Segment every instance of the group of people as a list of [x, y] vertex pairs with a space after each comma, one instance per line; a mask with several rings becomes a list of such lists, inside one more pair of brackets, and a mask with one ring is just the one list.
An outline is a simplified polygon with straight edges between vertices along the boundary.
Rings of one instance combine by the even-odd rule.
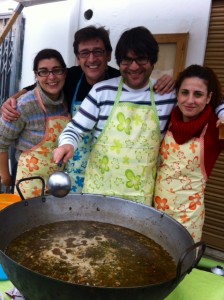
[[[73, 47], [78, 66], [67, 68], [65, 83], [63, 89], [69, 113], [73, 116], [78, 109], [81, 103], [88, 94], [94, 84], [103, 80], [113, 78], [120, 75], [120, 71], [109, 66], [108, 63], [111, 59], [112, 49], [109, 36], [109, 31], [102, 27], [89, 26], [79, 30], [75, 33]], [[66, 165], [65, 170], [70, 176], [72, 180], [72, 185], [71, 192], [80, 193], [83, 187], [85, 170], [92, 144], [92, 133], [86, 134], [80, 145]], [[37, 84], [34, 84], [23, 89], [12, 98], [8, 99], [2, 106], [2, 121], [17, 121], [21, 114], [18, 108], [19, 104], [16, 99], [20, 96], [34, 89]], [[164, 75], [155, 84], [153, 88], [158, 93], [162, 93], [172, 90], [174, 81], [170, 76]], [[58, 79], [51, 74], [48, 79], [53, 82]], [[4, 147], [6, 151], [10, 143], [10, 141]], [[16, 166], [13, 169], [13, 174], [16, 174]], [[31, 176], [31, 172], [28, 172], [25, 177]], [[11, 127], [10, 123], [6, 124], [6, 126]], [[12, 186], [14, 182], [14, 178], [12, 178]], [[37, 77], [35, 81], [39, 81]], [[4, 180], [4, 175], [1, 179]]]
[[[121, 197], [154, 206], [180, 221], [189, 231], [195, 241], [200, 241], [204, 219], [204, 206], [203, 197], [206, 181], [220, 152], [224, 149], [224, 141], [218, 138], [217, 118], [215, 110], [219, 111], [219, 117], [224, 116], [224, 107], [220, 84], [215, 74], [211, 69], [197, 65], [192, 65], [179, 74], [173, 90], [173, 79], [167, 76], [156, 83], [150, 76], [158, 58], [159, 48], [154, 37], [148, 29], [141, 26], [126, 30], [119, 39], [115, 51], [115, 56], [119, 71], [107, 65], [111, 58], [112, 49], [107, 30], [90, 26], [77, 31], [75, 35], [74, 50], [79, 66], [66, 69], [65, 65], [55, 56], [40, 59], [34, 69], [38, 86], [18, 99], [17, 105], [14, 99], [8, 99], [2, 108], [2, 117], [0, 121], [0, 174], [4, 176], [1, 161], [6, 160], [8, 148], [14, 141], [17, 151], [18, 162], [17, 178], [29, 177], [31, 168], [35, 172], [43, 167], [48, 168], [51, 173], [60, 162], [66, 163], [66, 170], [73, 176], [73, 192], [94, 193]], [[38, 195], [36, 189], [29, 190], [24, 186], [24, 192], [31, 197]], [[47, 154], [51, 163], [46, 166], [38, 162]], [[68, 112], [62, 105], [65, 101], [72, 118], [64, 128], [64, 123], [69, 117]], [[49, 146], [53, 138], [56, 143], [58, 138], [58, 147], [53, 143]], [[60, 86], [65, 79], [64, 89]], [[28, 107], [33, 106], [32, 113]], [[50, 49], [44, 51], [56, 51]], [[11, 118], [17, 119], [11, 122]]]

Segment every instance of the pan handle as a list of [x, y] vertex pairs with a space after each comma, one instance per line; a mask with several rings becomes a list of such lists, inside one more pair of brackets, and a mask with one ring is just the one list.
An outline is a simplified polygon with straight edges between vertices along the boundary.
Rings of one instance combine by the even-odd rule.
[[193, 264], [189, 268], [187, 271], [188, 275], [191, 272], [194, 267], [196, 267], [202, 257], [204, 253], [206, 248], [206, 244], [202, 241], [196, 243], [190, 247], [180, 256], [177, 267], [176, 278], [174, 282], [175, 283], [180, 281], [182, 268], [183, 264], [184, 261], [187, 255], [196, 249], [199, 248], [198, 253], [197, 251], [197, 256]]
[[23, 195], [20, 188], [19, 187], [20, 183], [24, 181], [35, 179], [37, 179], [41, 180], [42, 184], [41, 197], [45, 196], [44, 195], [45, 189], [45, 182], [43, 178], [39, 176], [32, 176], [34, 177], [23, 178], [17, 181], [16, 186], [16, 188], [20, 197], [21, 197], [21, 200], [26, 200]]

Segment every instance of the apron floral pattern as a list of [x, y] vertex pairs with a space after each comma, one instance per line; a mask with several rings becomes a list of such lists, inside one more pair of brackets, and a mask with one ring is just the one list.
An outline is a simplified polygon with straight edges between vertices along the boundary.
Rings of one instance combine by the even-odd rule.
[[152, 198], [156, 173], [158, 153], [160, 142], [160, 129], [158, 117], [155, 105], [153, 90], [150, 82], [150, 97], [152, 105], [140, 105], [129, 103], [119, 102], [122, 90], [123, 82], [121, 82], [119, 86], [117, 95], [114, 106], [104, 129], [94, 145], [90, 157], [87, 167], [83, 192], [115, 196], [128, 199], [150, 205], [152, 204]]
[[[53, 161], [53, 151], [57, 146], [58, 138], [60, 134], [66, 125], [70, 120], [70, 115], [66, 116], [46, 117], [46, 126], [45, 135], [42, 141], [30, 150], [22, 152], [20, 156], [18, 161], [18, 165], [16, 177], [16, 182], [20, 179], [35, 176], [40, 176], [44, 179], [45, 183], [50, 175], [54, 172], [63, 169], [63, 167], [59, 168]], [[42, 182], [38, 179], [22, 181], [19, 186], [23, 195], [26, 199], [40, 196], [41, 194]], [[45, 112], [44, 106], [37, 90], [36, 91], [38, 100], [44, 112]], [[47, 186], [45, 192], [47, 194]], [[17, 194], [17, 191], [14, 192]]]
[[[71, 179], [72, 184], [71, 187], [71, 193], [81, 193], [83, 188], [84, 182], [85, 173], [87, 164], [92, 148], [92, 144], [93, 136], [92, 132], [87, 134], [86, 134], [83, 139], [79, 144], [76, 150], [75, 151], [73, 158], [68, 161], [66, 165], [65, 170], [69, 175]], [[73, 97], [73, 99], [71, 107], [71, 114], [73, 117], [78, 110], [82, 102], [77, 100], [77, 94], [83, 77], [83, 73], [77, 85], [75, 93]]]
[[188, 230], [195, 242], [201, 241], [202, 229], [204, 222], [205, 209], [204, 208], [204, 193], [207, 177], [204, 166], [204, 138], [207, 126], [206, 125], [200, 137], [201, 138], [194, 138], [182, 145], [177, 144], [174, 139], [172, 134], [169, 130], [164, 139], [160, 149], [161, 161], [157, 174], [155, 190], [154, 204], [157, 209], [165, 212], [178, 221]]

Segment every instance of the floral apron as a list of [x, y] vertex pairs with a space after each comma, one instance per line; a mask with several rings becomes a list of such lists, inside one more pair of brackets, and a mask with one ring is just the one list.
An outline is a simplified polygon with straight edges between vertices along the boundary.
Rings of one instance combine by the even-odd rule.
[[[83, 188], [85, 172], [86, 168], [87, 162], [89, 158], [92, 147], [92, 142], [93, 136], [92, 131], [84, 136], [83, 140], [79, 143], [78, 147], [75, 151], [73, 158], [68, 161], [66, 165], [65, 171], [69, 174], [70, 177], [72, 182], [71, 193], [81, 193]], [[77, 85], [73, 98], [71, 108], [71, 114], [73, 117], [78, 110], [82, 102], [77, 100], [77, 94], [83, 77], [83, 73]]]
[[157, 178], [155, 190], [155, 207], [171, 216], [181, 223], [190, 233], [195, 242], [201, 241], [202, 229], [204, 222], [205, 209], [204, 208], [204, 197], [205, 183], [207, 180], [204, 164], [204, 137], [207, 127], [206, 125], [200, 137], [201, 138], [194, 138], [182, 145], [177, 144], [174, 139], [172, 134], [169, 130], [165, 137], [160, 150], [161, 158], [161, 163], [157, 173]]
[[[19, 158], [16, 178], [16, 182], [20, 179], [35, 176], [40, 176], [44, 179], [46, 183], [49, 176], [54, 172], [63, 169], [58, 167], [53, 160], [53, 151], [57, 146], [59, 136], [62, 131], [66, 125], [70, 120], [70, 115], [66, 116], [46, 117], [46, 124], [45, 135], [42, 141], [27, 151], [22, 152]], [[42, 185], [40, 180], [37, 179], [35, 180], [22, 181], [19, 186], [23, 195], [26, 199], [41, 196], [41, 189]], [[38, 90], [36, 89], [37, 98], [40, 105], [44, 112], [46, 111], [40, 96]], [[47, 193], [47, 190], [44, 191]], [[14, 192], [17, 194], [17, 191]]]
[[114, 106], [104, 129], [94, 145], [87, 166], [83, 192], [115, 196], [132, 200], [146, 204], [151, 206], [157, 165], [157, 161], [160, 143], [160, 127], [157, 112], [155, 105], [153, 88], [150, 81], [150, 98], [152, 105], [140, 105], [132, 103], [120, 102], [121, 93], [122, 91], [123, 83], [121, 80], [118, 90]]

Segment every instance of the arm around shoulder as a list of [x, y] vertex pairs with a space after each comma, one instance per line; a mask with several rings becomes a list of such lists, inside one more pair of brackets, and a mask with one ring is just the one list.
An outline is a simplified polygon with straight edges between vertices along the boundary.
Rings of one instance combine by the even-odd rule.
[[9, 98], [3, 103], [1, 108], [2, 118], [5, 121], [10, 122], [18, 119], [20, 115], [18, 111], [16, 110], [17, 104], [17, 100], [20, 96], [24, 95], [27, 91], [26, 89], [23, 89], [11, 97]]

